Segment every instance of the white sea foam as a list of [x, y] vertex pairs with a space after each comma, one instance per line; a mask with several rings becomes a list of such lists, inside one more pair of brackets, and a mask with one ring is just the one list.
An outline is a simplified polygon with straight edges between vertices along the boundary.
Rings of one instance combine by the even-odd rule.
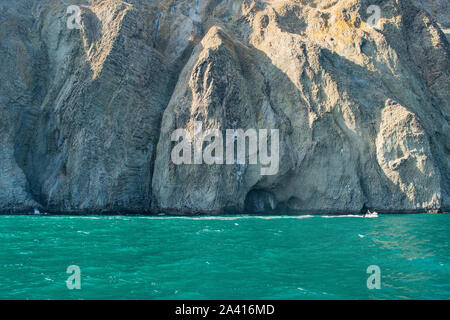
[[[286, 215], [274, 216], [252, 215], [223, 216], [162, 216], [161, 214], [157, 216], [135, 216], [131, 217], [117, 216], [106, 216], [110, 219], [125, 220], [141, 219], [156, 220], [179, 219], [180, 220], [209, 220], [228, 221], [241, 220], [252, 219], [267, 220], [290, 219], [305, 219], [318, 217], [321, 218], [365, 218], [365, 215], [356, 215], [352, 214], [346, 215]], [[54, 219], [81, 219], [98, 220], [103, 219], [106, 217], [96, 216], [50, 216], [47, 218]]]
[[158, 220], [176, 219], [185, 220], [210, 220], [229, 221], [247, 219], [260, 219], [264, 220], [281, 219], [298, 219], [313, 218], [313, 215], [289, 216], [255, 216], [246, 215], [242, 216], [232, 216], [234, 217], [226, 216], [209, 216], [199, 217], [177, 216], [164, 216], [166, 217], [155, 216], [149, 217], [150, 216], [141, 217], [137, 217], [141, 219]]
[[336, 215], [328, 216], [330, 215], [325, 215], [320, 217], [327, 218], [364, 218], [364, 216], [362, 215]]

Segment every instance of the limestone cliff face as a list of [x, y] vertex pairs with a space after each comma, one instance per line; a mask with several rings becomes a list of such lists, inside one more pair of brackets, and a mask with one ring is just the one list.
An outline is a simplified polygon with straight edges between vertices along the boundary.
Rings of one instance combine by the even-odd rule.
[[[365, 207], [387, 212], [427, 211], [450, 208], [450, 89], [449, 8], [446, 0], [320, 0], [284, 1], [242, 0], [148, 0], [120, 1], [0, 0], [0, 212], [26, 212], [35, 207], [57, 213], [121, 212], [193, 214], [319, 212], [358, 212]], [[175, 165], [171, 160], [171, 133], [180, 128], [192, 133], [196, 122], [201, 122], [204, 129], [278, 129], [280, 137], [280, 166], [277, 175], [265, 176], [260, 174], [261, 165], [246, 164], [224, 165]], [[67, 7], [75, 4], [82, 10], [79, 28], [69, 29]], [[380, 19], [374, 27], [369, 5], [380, 6]]]

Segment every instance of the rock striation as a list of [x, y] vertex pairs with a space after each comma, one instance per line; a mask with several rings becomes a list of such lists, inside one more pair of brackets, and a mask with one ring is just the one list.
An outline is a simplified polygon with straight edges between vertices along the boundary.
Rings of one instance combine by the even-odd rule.
[[[54, 213], [145, 213], [198, 214], [277, 213], [354, 213], [370, 208], [383, 212], [406, 212], [447, 211], [450, 207], [450, 9], [447, 0], [165, 0], [28, 0], [18, 1], [0, 0], [0, 213], [30, 212], [34, 208]], [[260, 175], [261, 164], [207, 165], [176, 165], [171, 161], [172, 133], [181, 128], [193, 134], [195, 122], [201, 122], [204, 129], [278, 129], [280, 166], [276, 175]], [[379, 9], [379, 20], [369, 8], [374, 5]], [[77, 13], [70, 6], [80, 8], [80, 19], [76, 20]]]

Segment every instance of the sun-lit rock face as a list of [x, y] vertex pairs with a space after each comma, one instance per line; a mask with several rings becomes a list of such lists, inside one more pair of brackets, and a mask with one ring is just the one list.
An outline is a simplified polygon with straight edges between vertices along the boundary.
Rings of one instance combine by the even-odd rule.
[[[0, 1], [0, 212], [23, 212], [35, 207], [58, 213], [119, 212], [153, 212], [222, 214], [243, 212], [282, 213], [359, 212], [363, 207], [393, 212], [450, 209], [450, 75], [448, 1], [430, 0], [296, 0], [189, 0], [78, 1], [42, 0]], [[261, 175], [261, 164], [206, 165], [175, 165], [171, 158], [173, 132], [178, 128], [193, 132], [195, 123], [201, 123], [204, 129], [279, 129], [279, 171], [273, 175]], [[78, 24], [69, 5], [79, 6], [81, 18]]]
[[450, 40], [450, 14], [449, 16], [450, 8], [450, 2], [446, 0], [418, 0], [418, 4], [427, 11], [427, 13], [434, 17], [436, 21], [441, 29], [446, 35], [448, 40]]

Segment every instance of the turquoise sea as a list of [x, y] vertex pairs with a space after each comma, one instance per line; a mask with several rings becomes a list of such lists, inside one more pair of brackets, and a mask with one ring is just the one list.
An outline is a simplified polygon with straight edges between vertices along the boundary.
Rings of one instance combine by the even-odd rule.
[[[196, 218], [113, 216], [0, 216], [0, 299], [450, 299], [450, 215], [424, 215], [383, 215], [377, 218], [365, 218], [359, 216], [202, 217]], [[81, 290], [69, 290], [66, 284], [67, 268], [72, 265], [80, 266]], [[381, 274], [381, 290], [367, 288], [367, 268], [372, 265], [379, 266]]]

